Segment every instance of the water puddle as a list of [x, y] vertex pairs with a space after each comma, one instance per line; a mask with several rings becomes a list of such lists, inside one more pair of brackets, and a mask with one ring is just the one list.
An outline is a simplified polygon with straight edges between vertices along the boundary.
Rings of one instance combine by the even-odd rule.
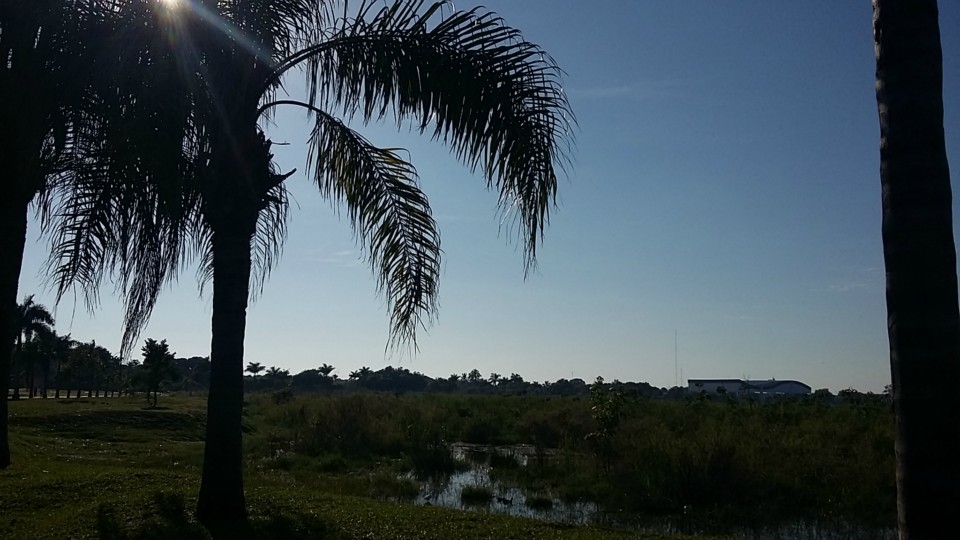
[[[595, 503], [586, 501], [564, 501], [550, 493], [533, 493], [491, 477], [492, 468], [502, 466], [523, 468], [534, 460], [549, 460], [555, 457], [551, 451], [541, 451], [530, 445], [496, 446], [456, 443], [449, 446], [454, 459], [470, 465], [464, 470], [441, 476], [417, 477], [415, 473], [408, 473], [404, 477], [418, 480], [421, 484], [420, 492], [412, 502], [417, 505], [429, 505], [465, 510], [496, 513], [575, 525], [601, 525], [654, 534], [704, 534], [708, 533], [679, 518], [650, 520], [639, 516], [627, 516], [606, 512]], [[738, 529], [729, 536], [738, 540], [894, 540], [897, 536], [894, 530], [868, 531], [857, 527], [829, 526], [800, 522], [769, 529]]]
[[[495, 447], [457, 443], [450, 446], [454, 458], [470, 464], [470, 468], [446, 476], [421, 479], [423, 487], [413, 503], [420, 505], [431, 505], [468, 510], [493, 512], [515, 516], [572, 524], [594, 523], [599, 510], [596, 504], [588, 502], [578, 502], [568, 503], [547, 494], [531, 494], [519, 488], [507, 485], [491, 477], [491, 463], [500, 458], [514, 459], [517, 467], [526, 467], [530, 459], [547, 459], [550, 454], [538, 453], [534, 447], [525, 445]], [[481, 488], [479, 497], [464, 497], [464, 489]], [[484, 500], [483, 491], [489, 491], [490, 499]], [[408, 477], [415, 478], [412, 472]]]

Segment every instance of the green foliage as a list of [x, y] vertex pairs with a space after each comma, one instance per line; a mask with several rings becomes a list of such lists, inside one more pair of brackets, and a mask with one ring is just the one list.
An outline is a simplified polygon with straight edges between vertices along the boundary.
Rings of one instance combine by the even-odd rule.
[[176, 380], [179, 376], [174, 364], [175, 353], [170, 352], [166, 339], [159, 342], [153, 339], [147, 339], [141, 350], [143, 358], [140, 374], [149, 398], [152, 392], [152, 406], [156, 407], [159, 393], [163, 384], [167, 381]]
[[277, 392], [274, 392], [271, 396], [271, 401], [276, 405], [282, 405], [293, 402], [295, 399], [293, 392], [289, 389], [285, 389]]
[[467, 485], [462, 488], [460, 496], [461, 502], [466, 505], [477, 506], [487, 505], [493, 500], [493, 492], [489, 487], [478, 485]]
[[724, 401], [696, 398], [684, 402], [626, 398], [606, 384], [596, 385], [591, 399], [524, 396], [414, 395], [354, 394], [339, 396], [302, 396], [294, 403], [276, 408], [263, 396], [251, 397], [251, 413], [258, 423], [274, 427], [291, 452], [318, 457], [333, 454], [348, 456], [362, 466], [391, 459], [426, 472], [443, 468], [423, 465], [444, 460], [443, 444], [460, 441], [505, 444], [531, 444], [536, 448], [524, 467], [512, 468], [498, 457], [491, 470], [495, 477], [536, 491], [553, 493], [571, 501], [593, 501], [604, 507], [643, 514], [676, 515], [718, 523], [743, 524], [775, 523], [797, 519], [854, 523], [870, 527], [890, 527], [895, 516], [892, 412], [882, 399], [830, 404], [818, 398], [762, 402]]
[[533, 495], [534, 496], [528, 496], [525, 500], [525, 505], [533, 510], [542, 511], [550, 511], [553, 507], [553, 500], [549, 497]]
[[369, 482], [370, 495], [374, 498], [386, 500], [410, 501], [416, 498], [420, 491], [420, 484], [414, 480], [407, 478], [399, 478], [394, 474], [385, 471], [370, 475]]
[[[210, 539], [212, 534], [198, 523], [192, 511], [199, 483], [205, 403], [203, 399], [174, 396], [167, 399], [168, 410], [142, 409], [142, 402], [132, 398], [89, 400], [32, 400], [11, 403], [11, 431], [13, 447], [19, 456], [15, 469], [0, 470], [0, 509], [0, 538], [58, 539], [62, 538], [147, 539]], [[249, 521], [240, 525], [236, 531], [218, 531], [219, 537], [300, 540], [323, 538], [334, 540], [362, 540], [485, 538], [528, 540], [578, 539], [582, 540], [657, 539], [667, 537], [553, 524], [504, 516], [398, 504], [339, 494], [338, 488], [347, 486], [355, 494], [367, 491], [373, 479], [360, 479], [355, 485], [309, 483], [323, 477], [314, 470], [300, 478], [295, 472], [259, 468], [257, 459], [251, 459], [247, 473]], [[395, 482], [384, 477], [380, 480], [401, 492], [411, 493], [415, 482]], [[267, 428], [260, 417], [255, 425], [259, 433]], [[292, 466], [293, 471], [314, 461], [307, 459]]]
[[596, 381], [591, 387], [591, 413], [597, 429], [586, 436], [586, 441], [590, 443], [597, 458], [604, 468], [608, 470], [615, 451], [614, 437], [620, 424], [624, 403], [624, 396], [618, 380], [609, 390], [605, 385], [602, 377], [597, 377]]

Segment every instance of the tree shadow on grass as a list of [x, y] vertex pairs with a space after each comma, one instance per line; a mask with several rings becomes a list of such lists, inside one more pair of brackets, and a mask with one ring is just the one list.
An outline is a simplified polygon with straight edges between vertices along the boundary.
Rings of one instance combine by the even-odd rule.
[[165, 436], [183, 440], [194, 441], [203, 439], [204, 418], [200, 415], [176, 412], [167, 412], [160, 409], [152, 410], [107, 410], [18, 418], [10, 422], [13, 426], [24, 428], [33, 428], [56, 433], [60, 437], [107, 440], [126, 440], [134, 430], [150, 432], [163, 432]]
[[157, 540], [169, 538], [175, 538], [179, 540], [208, 539], [210, 535], [203, 526], [191, 519], [187, 512], [182, 494], [155, 493], [152, 504], [145, 509], [139, 520], [130, 520], [132, 516], [122, 515], [113, 505], [101, 504], [97, 510], [97, 528], [101, 540]]
[[317, 516], [296, 514], [290, 516], [273, 513], [266, 517], [236, 522], [202, 524], [196, 521], [187, 509], [182, 494], [156, 493], [151, 504], [138, 516], [133, 516], [111, 505], [101, 504], [96, 515], [98, 536], [103, 540], [151, 540], [172, 539], [181, 540], [258, 539], [262, 540], [275, 539], [295, 540], [324, 539], [338, 540], [347, 538], [327, 522]]

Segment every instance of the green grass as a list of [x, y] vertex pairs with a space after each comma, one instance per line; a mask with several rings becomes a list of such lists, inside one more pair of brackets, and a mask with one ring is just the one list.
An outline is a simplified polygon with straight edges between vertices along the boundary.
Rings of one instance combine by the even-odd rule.
[[[193, 515], [202, 458], [205, 402], [200, 398], [162, 396], [159, 409], [149, 410], [142, 399], [27, 400], [10, 403], [12, 466], [0, 472], [0, 538], [33, 538], [176, 539], [211, 538], [210, 532], [198, 524]], [[326, 460], [305, 460], [316, 465], [292, 464], [288, 470], [272, 466], [259, 452], [270, 448], [272, 424], [263, 421], [262, 413], [248, 415], [248, 461], [245, 482], [250, 521], [237, 531], [219, 531], [217, 536], [234, 538], [429, 539], [481, 538], [500, 539], [591, 539], [666, 538], [591, 527], [572, 527], [526, 519], [380, 501], [355, 495], [382, 483], [378, 489], [395, 491], [402, 498], [416, 488], [413, 482], [387, 482], [375, 472], [328, 475], [323, 469], [342, 469], [351, 456], [328, 455]], [[283, 437], [275, 437], [272, 444], [283, 447]]]

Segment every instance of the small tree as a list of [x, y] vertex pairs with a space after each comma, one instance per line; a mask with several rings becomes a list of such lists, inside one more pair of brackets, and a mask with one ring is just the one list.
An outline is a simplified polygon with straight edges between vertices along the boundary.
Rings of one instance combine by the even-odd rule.
[[319, 373], [326, 379], [335, 379], [337, 376], [331, 376], [332, 372], [336, 369], [334, 366], [324, 363], [318, 369]]
[[147, 339], [142, 349], [143, 360], [141, 373], [146, 384], [148, 401], [152, 396], [151, 407], [157, 407], [158, 393], [162, 384], [167, 381], [175, 380], [178, 376], [174, 363], [175, 354], [170, 351], [166, 340], [159, 342], [152, 339]]
[[266, 368], [258, 362], [249, 362], [245, 370], [246, 372], [251, 374], [255, 379], [259, 373], [263, 372]]
[[615, 380], [612, 386], [605, 385], [603, 378], [598, 376], [594, 384], [590, 385], [591, 394], [590, 398], [592, 415], [597, 427], [596, 431], [589, 433], [585, 439], [593, 445], [598, 462], [602, 464], [604, 470], [608, 470], [610, 461], [614, 454], [614, 438], [620, 425], [624, 403], [624, 397], [621, 383]]
[[355, 371], [349, 373], [349, 380], [362, 381], [367, 380], [373, 373], [372, 369], [366, 366], [364, 366], [359, 369]]

